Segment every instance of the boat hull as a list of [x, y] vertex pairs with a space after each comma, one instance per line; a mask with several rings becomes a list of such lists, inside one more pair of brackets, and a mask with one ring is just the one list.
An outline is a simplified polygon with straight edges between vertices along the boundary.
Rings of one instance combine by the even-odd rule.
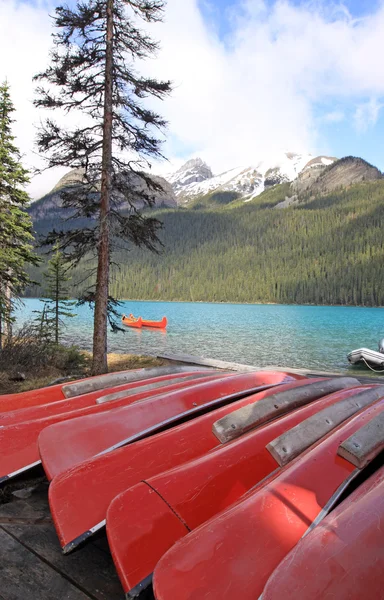
[[166, 375], [154, 378], [147, 379], [93, 392], [67, 399], [40, 405], [23, 408], [16, 410], [0, 413], [0, 426], [7, 426], [28, 421], [32, 421], [41, 420], [51, 416], [68, 413], [108, 402], [105, 406], [111, 408], [124, 404], [126, 399], [135, 394], [140, 394], [141, 398], [162, 392], [164, 387], [169, 389], [169, 386], [175, 386], [192, 385], [193, 381], [197, 381], [202, 378], [214, 376], [218, 373], [214, 371], [210, 373], [206, 371], [194, 372], [177, 373], [173, 375]]
[[[287, 390], [309, 384], [310, 380], [302, 379], [269, 388], [231, 403], [206, 414], [146, 439], [88, 460], [56, 476], [51, 483], [49, 490], [49, 499], [52, 514], [61, 545], [73, 549], [79, 541], [90, 536], [96, 530], [104, 526], [108, 506], [115, 496], [144, 479], [185, 463], [212, 450], [221, 444], [212, 432], [212, 425], [219, 418], [238, 408], [271, 396], [278, 390]], [[286, 374], [279, 373], [259, 381], [261, 388], [272, 385], [272, 381], [283, 382]], [[169, 450], [173, 448], [177, 448], [177, 453]], [[108, 487], [104, 484], [108, 479]]]
[[373, 365], [378, 366], [384, 367], [384, 354], [365, 348], [361, 348], [351, 352], [347, 356], [348, 361], [352, 364], [356, 364], [360, 362], [366, 362]]
[[354, 465], [337, 454], [340, 444], [359, 429], [384, 411], [384, 401], [380, 400], [340, 427], [311, 450], [305, 453], [254, 493], [250, 493], [242, 500], [206, 523], [175, 544], [160, 560], [154, 572], [154, 592], [157, 600], [188, 600], [211, 597], [229, 600], [235, 597], [244, 600], [253, 600], [261, 595], [268, 579], [278, 565], [300, 540], [332, 506], [359, 472]]
[[[0, 462], [0, 483], [23, 472], [32, 468], [41, 462], [38, 445], [38, 439], [41, 432], [50, 426], [66, 422], [71, 422], [87, 416], [101, 416], [99, 423], [103, 424], [104, 416], [119, 410], [126, 405], [132, 405], [141, 400], [140, 405], [145, 401], [150, 401], [151, 397], [162, 398], [167, 394], [178, 394], [183, 389], [193, 387], [193, 382], [185, 381], [176, 385], [173, 389], [166, 392], [164, 387], [160, 395], [158, 389], [147, 390], [140, 392], [140, 388], [136, 388], [138, 392], [130, 395], [130, 390], [123, 392], [123, 398], [112, 402], [107, 402], [44, 417], [28, 421], [19, 422], [0, 428], [0, 453], [2, 458]], [[55, 444], [57, 453], [68, 460], [75, 460], [72, 447], [63, 445], [57, 437]], [[222, 381], [227, 375], [207, 375], [202, 381], [210, 382], [220, 378]]]
[[312, 531], [308, 536], [304, 537], [275, 570], [263, 591], [262, 600], [321, 600], [327, 597], [342, 600], [360, 600], [364, 598], [382, 598], [384, 583], [384, 547], [382, 533], [384, 526], [384, 468], [381, 468], [362, 484]]
[[144, 319], [141, 317], [136, 318], [134, 317], [129, 317], [123, 316], [122, 321], [123, 324], [129, 327], [139, 328], [146, 327], [151, 328], [166, 329], [168, 321], [165, 316], [159, 321], [150, 320]]
[[[368, 391], [365, 387], [356, 388], [343, 390], [322, 398], [279, 419], [218, 448], [202, 457], [148, 479], [144, 478], [135, 486], [125, 491], [112, 501], [107, 513], [107, 534], [112, 555], [124, 589], [127, 593], [143, 582], [153, 571], [161, 557], [176, 541], [238, 500], [246, 493], [257, 486], [273, 473], [275, 477], [280, 467], [266, 446], [281, 434], [302, 423], [310, 417], [342, 403], [350, 405], [356, 413], [363, 404], [363, 392], [367, 403], [375, 402], [384, 395], [384, 389], [372, 388]], [[170, 514], [179, 521], [179, 526], [169, 526]], [[151, 544], [148, 546], [148, 531], [151, 531]], [[153, 500], [154, 490], [156, 494], [156, 511]], [[345, 419], [351, 414], [350, 410], [344, 413]], [[359, 393], [360, 403], [354, 403]]]
[[165, 329], [167, 326], [167, 318], [164, 316], [160, 321], [156, 321], [148, 320], [142, 318], [142, 325], [143, 327], [147, 327]]
[[79, 396], [84, 394], [117, 386], [126, 383], [138, 381], [167, 374], [171, 374], [198, 370], [194, 367], [167, 366], [167, 367], [144, 368], [142, 369], [121, 371], [83, 379], [20, 393], [0, 395], [0, 413], [8, 411], [16, 410], [27, 407], [45, 404]]
[[122, 323], [126, 326], [134, 328], [141, 328], [142, 326], [142, 321], [141, 317], [133, 319], [131, 319], [126, 317], [122, 319]]

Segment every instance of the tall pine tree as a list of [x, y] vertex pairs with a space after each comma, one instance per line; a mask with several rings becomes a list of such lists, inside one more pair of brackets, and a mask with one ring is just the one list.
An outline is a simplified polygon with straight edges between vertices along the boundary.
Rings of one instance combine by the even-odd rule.
[[150, 56], [157, 51], [157, 44], [143, 31], [138, 28], [138, 21], [153, 22], [161, 20], [165, 0], [79, 0], [74, 9], [64, 6], [57, 7], [54, 23], [58, 31], [54, 37], [55, 46], [51, 54], [51, 64], [46, 71], [36, 76], [37, 80], [48, 82], [49, 87], [38, 87], [37, 106], [69, 113], [79, 111], [82, 115], [82, 125], [65, 128], [50, 120], [46, 121], [38, 136], [38, 147], [48, 155], [48, 167], [64, 166], [80, 170], [82, 177], [81, 183], [62, 192], [63, 205], [71, 209], [74, 217], [88, 217], [90, 226], [66, 231], [54, 231], [47, 238], [48, 243], [58, 240], [67, 259], [76, 262], [93, 252], [97, 255], [96, 287], [86, 298], [95, 300], [93, 351], [93, 374], [107, 372], [107, 321], [109, 290], [109, 270], [115, 245], [133, 244], [156, 250], [158, 241], [157, 232], [161, 225], [157, 219], [140, 214], [139, 207], [153, 205], [160, 186], [143, 171], [149, 167], [149, 158], [161, 157], [161, 145], [155, 129], [162, 129], [166, 124], [159, 115], [145, 106], [142, 100], [149, 96], [161, 99], [170, 91], [170, 83], [140, 76], [135, 69], [135, 62]]
[[4, 82], [0, 87], [0, 348], [3, 336], [9, 334], [12, 319], [11, 314], [14, 300], [23, 290], [30, 280], [25, 268], [29, 264], [36, 264], [40, 261], [35, 254], [32, 245], [33, 241], [32, 222], [26, 211], [29, 200], [28, 195], [23, 188], [28, 181], [28, 174], [21, 164], [19, 151], [15, 145], [11, 129], [13, 121], [11, 116], [15, 109], [11, 101], [8, 82]]

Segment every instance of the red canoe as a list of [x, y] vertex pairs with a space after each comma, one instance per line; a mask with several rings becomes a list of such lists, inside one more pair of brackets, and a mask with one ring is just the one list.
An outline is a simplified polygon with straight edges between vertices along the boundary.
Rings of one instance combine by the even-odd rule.
[[137, 328], [146, 327], [164, 329], [167, 327], [167, 318], [164, 316], [160, 321], [148, 320], [141, 317], [135, 317], [132, 315], [127, 316], [123, 315], [122, 319], [122, 323], [127, 326]]
[[149, 327], [165, 329], [167, 327], [167, 323], [168, 323], [167, 319], [165, 316], [159, 321], [154, 321], [141, 318], [143, 327]]
[[[51, 511], [61, 544], [67, 552], [104, 525], [108, 506], [115, 496], [145, 478], [150, 477], [201, 455], [220, 445], [219, 440], [212, 434], [212, 425], [219, 418], [237, 408], [276, 394], [276, 388], [271, 388], [222, 407], [188, 422], [110, 453], [98, 456], [82, 463], [54, 478], [49, 488], [49, 496]], [[279, 386], [277, 390], [288, 390], [296, 387], [305, 386], [312, 381], [324, 381], [323, 379], [311, 380], [304, 379]], [[177, 448], [177, 452], [170, 452], [170, 448]], [[280, 382], [284, 375], [279, 373]], [[108, 487], [104, 484], [108, 479]]]
[[[328, 431], [366, 406], [384, 397], [384, 386], [374, 388], [363, 387], [344, 390], [327, 396], [268, 424], [202, 457], [143, 481], [120, 495], [111, 504], [107, 513], [107, 534], [113, 558], [124, 590], [133, 594], [144, 587], [160, 558], [177, 540], [238, 500], [247, 492], [273, 473], [275, 477], [279, 465], [265, 446], [276, 438], [306, 420], [306, 428], [313, 427], [308, 417], [315, 416], [310, 420], [325, 423]], [[259, 403], [259, 409], [269, 403], [272, 410], [277, 395]], [[326, 425], [326, 419], [332, 419], [331, 426]], [[151, 530], [151, 542], [148, 546], [148, 534]], [[309, 442], [316, 443], [313, 435]]]
[[[207, 598], [254, 600], [260, 596], [268, 579], [274, 570], [305, 533], [330, 511], [340, 496], [359, 473], [359, 468], [339, 455], [341, 445], [345, 444], [347, 439], [372, 420], [383, 415], [384, 400], [379, 400], [376, 404], [360, 413], [327, 437], [310, 451], [305, 453], [265, 484], [236, 504], [209, 521], [178, 542], [161, 558], [154, 572], [154, 592], [157, 600], [196, 600]], [[302, 434], [305, 438], [306, 428], [303, 422]], [[382, 442], [375, 450], [379, 451], [384, 447]], [[289, 447], [284, 449], [289, 455]]]
[[[38, 436], [46, 428], [51, 425], [73, 420], [77, 418], [86, 418], [82, 415], [95, 416], [99, 413], [103, 413], [98, 422], [102, 425], [109, 420], [107, 416], [127, 405], [135, 404], [139, 399], [141, 407], [145, 401], [149, 402], [153, 396], [159, 400], [170, 397], [177, 397], [183, 388], [192, 389], [196, 382], [188, 380], [161, 389], [161, 395], [158, 389], [140, 391], [137, 387], [137, 393], [131, 394], [132, 390], [117, 392], [118, 400], [113, 400], [109, 395], [102, 398], [108, 401], [98, 404], [33, 420], [20, 422], [0, 428], [0, 452], [1, 456], [0, 467], [0, 483], [23, 472], [32, 468], [41, 462], [38, 446]], [[65, 454], [67, 458], [73, 462], [75, 455], [72, 448], [61, 444], [58, 437], [55, 442], [57, 454]], [[224, 381], [229, 375], [215, 374], [204, 377], [199, 380], [199, 385], [203, 385], [203, 381], [207, 382]], [[142, 386], [147, 389], [147, 384]]]
[[31, 406], [35, 406], [74, 397], [95, 391], [109, 388], [128, 383], [162, 375], [196, 370], [197, 368], [168, 366], [133, 370], [127, 370], [83, 379], [75, 381], [20, 393], [3, 395], [0, 396], [0, 413]]
[[160, 394], [153, 398], [133, 405], [115, 409], [101, 415], [91, 414], [67, 423], [61, 422], [43, 430], [39, 439], [39, 449], [45, 472], [50, 479], [69, 468], [100, 453], [110, 451], [165, 428], [178, 421], [185, 420], [224, 404], [229, 403], [260, 388], [275, 384], [278, 379], [283, 380], [288, 375], [271, 372], [251, 372], [223, 376], [210, 381], [193, 385], [184, 390]]
[[[69, 551], [104, 525], [107, 508], [115, 496], [144, 479], [150, 477], [202, 455], [219, 446], [220, 442], [212, 432], [214, 422], [234, 410], [271, 397], [278, 399], [280, 392], [301, 388], [309, 389], [309, 384], [314, 383], [324, 384], [324, 379], [309, 380], [302, 379], [249, 396], [181, 425], [152, 437], [84, 462], [54, 478], [49, 489], [50, 506], [60, 541], [65, 551]], [[170, 452], [170, 448], [177, 448], [177, 452]], [[280, 382], [284, 374], [279, 373]], [[108, 487], [104, 484], [108, 479]]]
[[88, 407], [93, 407], [97, 404], [103, 404], [107, 402], [105, 410], [126, 404], [126, 400], [132, 395], [145, 392], [144, 397], [163, 392], [163, 388], [168, 388], [177, 384], [190, 386], [193, 382], [212, 377], [218, 377], [226, 373], [214, 371], [202, 370], [201, 372], [197, 371], [165, 375], [125, 384], [107, 389], [99, 390], [64, 400], [60, 400], [46, 404], [0, 413], [0, 426], [7, 426], [22, 422], [39, 420], [51, 416], [79, 410]]
[[126, 317], [124, 314], [122, 318], [122, 323], [127, 326], [135, 328], [141, 328], [142, 326], [142, 321], [141, 317], [135, 318], [137, 317]]
[[263, 600], [321, 600], [327, 598], [343, 600], [383, 599], [384, 581], [384, 546], [383, 541], [384, 519], [384, 468], [382, 467], [363, 483], [309, 534], [300, 541], [292, 552], [282, 561], [268, 581], [262, 596]]

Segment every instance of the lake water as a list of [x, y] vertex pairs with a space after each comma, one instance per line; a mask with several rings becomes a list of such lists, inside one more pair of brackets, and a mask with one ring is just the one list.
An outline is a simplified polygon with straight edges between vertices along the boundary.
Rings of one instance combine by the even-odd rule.
[[[324, 306], [262, 305], [128, 301], [122, 303], [121, 312], [155, 320], [167, 315], [168, 327], [166, 331], [151, 329], [127, 329], [125, 333], [109, 333], [109, 352], [143, 354], [184, 353], [259, 366], [272, 365], [335, 371], [351, 371], [346, 356], [349, 351], [363, 346], [377, 350], [378, 340], [384, 337], [384, 308], [330, 307]], [[84, 349], [92, 349], [92, 312], [87, 306], [74, 309], [78, 316], [66, 320], [62, 336], [63, 341], [73, 343]], [[23, 308], [17, 311], [18, 322], [28, 321], [42, 305], [38, 299], [25, 299]]]

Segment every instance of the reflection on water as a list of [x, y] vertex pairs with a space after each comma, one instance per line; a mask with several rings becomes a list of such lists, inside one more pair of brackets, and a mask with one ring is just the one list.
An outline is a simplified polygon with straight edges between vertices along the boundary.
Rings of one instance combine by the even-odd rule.
[[[144, 354], [183, 353], [261, 366], [272, 365], [339, 371], [349, 369], [346, 354], [353, 349], [364, 346], [376, 350], [378, 342], [384, 335], [384, 308], [328, 307], [306, 306], [223, 304], [129, 301], [122, 303], [121, 313], [140, 315], [146, 319], [159, 320], [165, 315], [168, 319], [168, 330], [126, 328], [126, 332], [109, 333], [108, 352]], [[63, 341], [73, 343], [85, 349], [91, 349], [92, 341], [93, 313], [86, 305], [76, 309], [77, 317], [65, 320], [66, 326], [62, 336]], [[40, 300], [26, 299], [24, 308], [19, 310], [16, 316], [21, 323], [35, 317], [31, 312], [40, 308]]]

